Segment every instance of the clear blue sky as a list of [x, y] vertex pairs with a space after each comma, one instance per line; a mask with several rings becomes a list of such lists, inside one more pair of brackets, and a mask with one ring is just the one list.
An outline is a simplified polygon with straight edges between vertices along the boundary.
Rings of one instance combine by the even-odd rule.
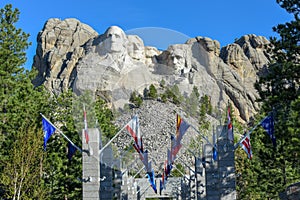
[[[5, 4], [11, 3], [14, 8], [18, 8], [21, 13], [17, 27], [23, 29], [23, 31], [31, 35], [29, 39], [33, 44], [27, 51], [28, 60], [25, 67], [30, 69], [32, 64], [36, 48], [36, 38], [38, 33], [43, 27], [46, 21], [50, 18], [76, 18], [82, 22], [89, 25], [100, 34], [104, 33], [107, 28], [113, 25], [119, 26], [126, 32], [132, 32], [133, 29], [140, 30], [140, 28], [153, 27], [169, 30], [174, 33], [191, 38], [197, 36], [207, 37], [219, 41], [222, 46], [233, 43], [235, 39], [247, 34], [254, 34], [264, 36], [268, 38], [271, 36], [278, 36], [272, 30], [272, 26], [289, 21], [293, 18], [273, 0], [208, 0], [103, 0], [53, 0], [49, 1], [37, 0], [1, 0], [0, 7], [3, 8]], [[150, 45], [162, 49], [166, 49], [166, 43], [173, 43], [172, 36], [168, 37], [160, 37], [154, 34], [151, 38], [143, 38], [145, 45]]]

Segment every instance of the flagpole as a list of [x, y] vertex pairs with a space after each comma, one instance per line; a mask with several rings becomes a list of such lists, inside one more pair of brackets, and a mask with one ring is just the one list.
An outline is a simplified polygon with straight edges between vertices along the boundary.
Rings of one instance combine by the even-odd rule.
[[[141, 194], [141, 195], [150, 187], [152, 186], [150, 185], [148, 185]], [[141, 192], [140, 191], [143, 189], [140, 189], [137, 193], [137, 194]]]
[[50, 119], [49, 121], [42, 113], [39, 114], [49, 123], [54, 127], [55, 127], [56, 130], [66, 139], [78, 150], [82, 153], [83, 152], [82, 149], [81, 149], [70, 140], [64, 133], [60, 130], [51, 122], [50, 123]]
[[257, 124], [243, 137], [242, 137], [234, 147], [234, 151], [237, 147], [238, 149], [239, 144], [248, 136], [246, 135], [250, 135], [262, 122], [263, 121], [269, 116], [267, 116], [264, 118]]
[[110, 144], [117, 136], [121, 134], [124, 128], [126, 128], [126, 127], [131, 121], [131, 120], [121, 128], [111, 140], [106, 143], [106, 145], [99, 150], [99, 156], [105, 148], [110, 145]]
[[203, 138], [213, 147], [214, 147], [205, 136], [198, 131], [192, 124], [189, 125]]
[[140, 175], [140, 172], [146, 167], [144, 166], [140, 169], [139, 170], [133, 177], [134, 179], [139, 173]]

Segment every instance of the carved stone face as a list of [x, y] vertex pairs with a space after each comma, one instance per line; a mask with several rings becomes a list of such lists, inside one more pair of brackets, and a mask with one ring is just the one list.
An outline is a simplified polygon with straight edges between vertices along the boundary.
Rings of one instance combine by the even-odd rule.
[[111, 26], [105, 33], [106, 38], [104, 41], [104, 47], [107, 51], [108, 52], [112, 53], [117, 52], [122, 52], [125, 50], [126, 36], [123, 30], [116, 26]]
[[171, 62], [172, 66], [176, 69], [174, 70], [180, 70], [184, 68], [185, 66], [185, 55], [183, 50], [181, 49], [174, 49], [170, 52]]
[[131, 57], [135, 59], [140, 60], [145, 58], [144, 44], [142, 40], [138, 36], [134, 35], [128, 35], [128, 39], [130, 43], [128, 51], [128, 53]]

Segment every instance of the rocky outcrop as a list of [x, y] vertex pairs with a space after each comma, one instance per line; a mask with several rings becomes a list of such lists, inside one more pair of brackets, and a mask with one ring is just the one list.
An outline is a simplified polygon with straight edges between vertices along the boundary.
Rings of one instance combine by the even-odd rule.
[[43, 29], [39, 33], [37, 37], [37, 49], [33, 65], [38, 71], [38, 75], [33, 82], [36, 85], [44, 84], [48, 89], [54, 93], [58, 93], [67, 89], [72, 85], [72, 83], [76, 76], [76, 72], [74, 69], [78, 61], [84, 56], [85, 52], [82, 46], [90, 39], [98, 35], [91, 27], [82, 23], [76, 19], [69, 19], [61, 20], [53, 17], [46, 22]]
[[271, 47], [270, 43], [266, 38], [261, 36], [257, 36], [253, 34], [249, 34], [251, 35], [245, 35], [235, 42], [240, 45], [243, 50], [244, 53], [247, 57], [252, 65], [257, 69], [259, 69], [266, 65], [271, 57], [267, 50]]
[[55, 94], [70, 88], [79, 95], [85, 90], [89, 90], [98, 95], [103, 97], [117, 108], [122, 108], [128, 102], [130, 94], [134, 91], [143, 94], [144, 89], [153, 84], [157, 87], [163, 79], [166, 87], [177, 85], [183, 96], [188, 97], [195, 86], [199, 89], [200, 96], [206, 95], [210, 97], [211, 104], [221, 110], [225, 109], [229, 100], [234, 106], [234, 113], [240, 121], [246, 122], [249, 117], [258, 111], [259, 106], [255, 100], [259, 97], [253, 85], [258, 78], [257, 71], [269, 63], [270, 57], [267, 50], [271, 47], [269, 41], [264, 37], [252, 35], [245, 35], [234, 43], [221, 48], [219, 42], [206, 37], [197, 37], [189, 39], [185, 44], [178, 44], [170, 45], [165, 51], [160, 51], [153, 47], [145, 47], [142, 39], [135, 35], [126, 35], [121, 28], [114, 26], [108, 28], [105, 33], [99, 35], [91, 28], [75, 19], [67, 19], [62, 21], [58, 19], [49, 19], [38, 36], [38, 44], [37, 51], [34, 61], [34, 66], [40, 72], [34, 81], [35, 85], [43, 84]]

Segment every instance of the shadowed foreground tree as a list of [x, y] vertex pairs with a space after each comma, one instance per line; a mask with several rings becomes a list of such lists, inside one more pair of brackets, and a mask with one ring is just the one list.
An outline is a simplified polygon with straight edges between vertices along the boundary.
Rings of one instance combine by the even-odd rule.
[[42, 88], [36, 88], [30, 83], [36, 73], [25, 71], [22, 67], [26, 60], [26, 56], [25, 51], [31, 43], [27, 42], [29, 35], [18, 29], [15, 26], [19, 18], [20, 13], [18, 9], [13, 9], [11, 4], [9, 4], [0, 10], [0, 103], [0, 196], [9, 199], [48, 199], [43, 184], [43, 171], [44, 163], [42, 145], [42, 140], [43, 136], [40, 127], [41, 118], [38, 113], [47, 108], [47, 96], [45, 92]]
[[238, 181], [239, 189], [239, 199], [277, 199], [280, 192], [284, 191], [288, 185], [295, 183], [300, 181], [300, 152], [299, 111], [300, 113], [299, 105], [300, 101], [299, 96], [300, 92], [299, 88], [300, 80], [300, 22], [299, 18], [300, 8], [300, 2], [293, 0], [277, 0], [277, 3], [288, 12], [294, 16], [293, 20], [284, 24], [280, 24], [272, 29], [279, 34], [280, 38], [273, 37], [270, 40], [274, 47], [272, 51], [273, 56], [272, 61], [267, 68], [262, 71], [259, 81], [255, 85], [260, 95], [262, 104], [261, 115], [256, 117], [261, 119], [269, 114], [273, 115], [275, 122], [275, 133], [277, 145], [273, 146], [269, 136], [263, 128], [258, 128], [251, 136], [251, 141], [253, 152], [253, 158], [249, 163], [247, 160], [245, 168], [240, 170], [242, 171]]

